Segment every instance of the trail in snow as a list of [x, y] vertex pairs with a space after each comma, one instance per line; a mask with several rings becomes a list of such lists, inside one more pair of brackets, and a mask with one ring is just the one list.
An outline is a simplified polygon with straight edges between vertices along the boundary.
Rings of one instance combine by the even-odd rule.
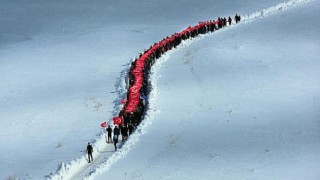
[[[59, 167], [55, 174], [51, 174], [48, 179], [58, 180], [59, 179], [72, 179], [76, 178], [93, 179], [97, 175], [104, 173], [110, 169], [111, 165], [120, 159], [126, 156], [127, 154], [140, 139], [141, 136], [146, 132], [146, 128], [152, 123], [152, 120], [157, 111], [155, 103], [157, 95], [157, 87], [156, 82], [159, 77], [158, 73], [162, 63], [168, 60], [168, 59], [173, 52], [187, 46], [193, 42], [201, 39], [210, 34], [202, 35], [195, 38], [184, 41], [178, 46], [162, 55], [151, 68], [151, 75], [148, 81], [151, 83], [150, 92], [148, 99], [148, 106], [142, 122], [136, 130], [122, 146], [117, 152], [113, 152], [113, 144], [107, 144], [105, 138], [105, 133], [101, 132], [99, 136], [93, 144], [96, 150], [94, 154], [94, 163], [88, 164], [86, 155], [73, 160], [69, 164], [62, 163]], [[308, 2], [310, 0], [290, 0], [290, 1], [281, 3], [271, 7], [243, 16], [240, 24], [248, 23], [254, 20], [268, 16]], [[118, 97], [114, 102], [114, 106], [113, 115], [116, 115], [121, 110], [123, 106], [119, 101], [126, 96], [127, 90], [127, 85], [126, 83], [128, 78], [129, 64], [127, 68], [121, 72], [121, 77], [115, 86]], [[236, 25], [229, 27], [230, 28]]]

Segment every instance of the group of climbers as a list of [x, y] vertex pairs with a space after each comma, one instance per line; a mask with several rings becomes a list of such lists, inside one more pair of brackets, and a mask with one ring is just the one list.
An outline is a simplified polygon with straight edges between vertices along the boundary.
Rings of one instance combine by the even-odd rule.
[[[119, 140], [119, 138], [120, 134], [122, 138], [122, 142], [126, 141], [128, 138], [128, 136], [132, 134], [134, 130], [134, 127], [131, 123], [126, 126], [123, 125], [115, 126], [113, 130], [109, 124], [108, 128], [106, 130], [108, 134], [107, 143], [114, 143], [115, 150], [117, 150], [117, 148], [116, 144], [117, 144]], [[111, 136], [113, 131], [113, 139]]]
[[[119, 135], [122, 134], [122, 140], [125, 141], [128, 137], [128, 133], [131, 134], [141, 122], [147, 103], [146, 97], [148, 97], [149, 89], [148, 90], [149, 84], [148, 80], [150, 73], [151, 68], [154, 63], [158, 59], [165, 53], [173, 48], [177, 47], [182, 41], [188, 39], [193, 38], [201, 34], [205, 34], [222, 28], [227, 26], [227, 21], [229, 26], [232, 24], [232, 19], [230, 16], [228, 19], [219, 17], [218, 20], [213, 20], [202, 22], [195, 26], [190, 26], [186, 29], [178, 33], [172, 35], [163, 39], [159, 42], [155, 43], [137, 57], [131, 64], [130, 70], [128, 76], [128, 88], [127, 97], [121, 101], [123, 108], [120, 112], [118, 116], [113, 118], [113, 124], [120, 127], [115, 126], [113, 131], [110, 126], [107, 128], [108, 136], [108, 142], [110, 142], [112, 132], [114, 134], [113, 138], [113, 142], [116, 150]], [[237, 24], [240, 20], [240, 16], [236, 14], [235, 21]]]
[[[218, 18], [218, 20], [213, 20], [202, 22], [195, 26], [190, 26], [186, 29], [181, 32], [177, 33], [163, 39], [159, 42], [154, 44], [142, 53], [132, 62], [131, 67], [129, 73], [129, 86], [126, 99], [123, 99], [121, 102], [124, 106], [120, 112], [118, 117], [113, 118], [113, 122], [115, 125], [119, 125], [120, 131], [122, 135], [122, 140], [124, 141], [128, 138], [127, 132], [133, 131], [141, 122], [147, 101], [146, 102], [146, 97], [148, 97], [149, 90], [148, 89], [148, 78], [150, 74], [151, 66], [155, 63], [156, 59], [158, 59], [166, 52], [176, 47], [184, 40], [188, 39], [193, 38], [201, 34], [205, 34], [222, 28], [226, 26], [228, 21], [229, 26], [232, 24], [232, 18], [229, 16], [228, 20], [225, 18]], [[240, 16], [236, 14], [235, 19], [237, 24], [240, 20]]]
[[[229, 15], [228, 19], [224, 18], [226, 17], [222, 18], [218, 17], [218, 27], [219, 29], [223, 27], [227, 26], [227, 22], [229, 26], [232, 24], [232, 19]], [[239, 14], [238, 16], [237, 13], [234, 19], [237, 24], [239, 22], [241, 18]]]

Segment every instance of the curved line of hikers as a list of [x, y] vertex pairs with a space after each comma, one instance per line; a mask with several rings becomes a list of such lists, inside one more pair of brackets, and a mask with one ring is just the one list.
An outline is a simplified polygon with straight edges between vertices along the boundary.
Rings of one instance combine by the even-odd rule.
[[[232, 25], [232, 22], [238, 23], [241, 19], [240, 15], [236, 14], [233, 20], [229, 15], [228, 19], [218, 17], [218, 20], [212, 20], [201, 22], [195, 26], [190, 26], [186, 29], [163, 39], [159, 42], [155, 43], [142, 53], [131, 63], [130, 70], [128, 76], [128, 80], [127, 84], [129, 85], [126, 99], [121, 99], [121, 104], [123, 104], [123, 107], [118, 116], [113, 118], [114, 129], [112, 130], [109, 124], [107, 129], [108, 135], [108, 144], [110, 141], [114, 143], [115, 150], [117, 150], [118, 137], [122, 134], [122, 141], [126, 141], [129, 135], [131, 135], [136, 128], [141, 122], [145, 111], [145, 108], [148, 104], [147, 98], [149, 93], [149, 87], [150, 89], [148, 78], [150, 73], [151, 67], [155, 62], [158, 59], [165, 53], [173, 48], [176, 48], [182, 41], [187, 39], [194, 38], [199, 35], [213, 32], [222, 28], [228, 26]], [[88, 144], [87, 151], [92, 153]], [[113, 131], [113, 139], [111, 137]]]
[[[218, 30], [226, 26], [228, 20], [229, 27], [232, 23], [232, 19], [230, 16], [228, 19], [219, 17], [216, 21], [212, 20], [204, 22], [199, 22], [199, 24], [195, 26], [190, 26], [186, 29], [181, 32], [172, 35], [163, 39], [159, 42], [155, 43], [137, 57], [131, 64], [128, 81], [129, 86], [126, 99], [121, 100], [121, 103], [124, 105], [118, 116], [113, 118], [113, 124], [123, 125], [126, 126], [130, 123], [137, 127], [140, 123], [144, 112], [145, 107], [147, 104], [147, 99], [149, 91], [149, 86], [148, 78], [150, 73], [151, 67], [155, 62], [157, 58], [158, 59], [166, 52], [172, 49], [177, 47], [182, 41], [188, 39], [193, 38], [201, 34], [204, 34]], [[240, 20], [240, 16], [236, 14], [235, 19], [237, 24]]]

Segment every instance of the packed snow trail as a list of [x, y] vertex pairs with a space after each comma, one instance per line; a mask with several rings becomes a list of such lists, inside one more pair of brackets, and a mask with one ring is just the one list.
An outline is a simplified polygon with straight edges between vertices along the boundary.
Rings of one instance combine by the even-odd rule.
[[[97, 138], [93, 144], [94, 148], [94, 162], [89, 164], [87, 161], [87, 156], [86, 154], [79, 158], [74, 160], [67, 164], [62, 163], [56, 173], [49, 176], [48, 179], [78, 179], [82, 178], [87, 179], [94, 179], [95, 176], [103, 173], [109, 170], [112, 164], [118, 160], [126, 156], [126, 155], [134, 146], [139, 140], [141, 135], [145, 133], [146, 127], [150, 125], [156, 112], [155, 102], [157, 93], [156, 81], [159, 77], [157, 73], [162, 63], [168, 60], [170, 54], [175, 51], [190, 44], [191, 43], [208, 35], [201, 35], [195, 38], [183, 41], [180, 45], [166, 52], [161, 58], [157, 59], [156, 63], [152, 66], [149, 81], [151, 83], [150, 92], [148, 99], [148, 105], [144, 115], [143, 120], [136, 130], [117, 152], [112, 153], [113, 145], [105, 143], [105, 133], [101, 131], [99, 138]], [[292, 0], [290, 1], [281, 3], [276, 5], [251, 14], [242, 16], [241, 24], [250, 22], [254, 20], [268, 16], [308, 2], [310, 0]], [[118, 102], [125, 97], [127, 92], [126, 84], [129, 67], [121, 73], [121, 79], [116, 85], [116, 87], [118, 98], [115, 102], [113, 113], [117, 114], [123, 106]]]

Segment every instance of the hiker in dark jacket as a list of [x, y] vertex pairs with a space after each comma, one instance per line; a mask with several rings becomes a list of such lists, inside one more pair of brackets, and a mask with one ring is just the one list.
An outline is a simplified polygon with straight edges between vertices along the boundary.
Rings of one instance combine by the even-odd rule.
[[232, 22], [232, 18], [229, 16], [228, 20], [229, 26], [230, 26]]
[[129, 135], [131, 135], [133, 132], [133, 125], [130, 123], [128, 126]]
[[126, 126], [122, 126], [121, 131], [122, 136], [122, 140], [123, 142], [127, 140], [128, 136], [128, 128]]
[[107, 129], [106, 129], [108, 133], [108, 138], [107, 142], [109, 143], [111, 139], [111, 142], [113, 142], [111, 137], [112, 135], [113, 130], [112, 129], [110, 126], [110, 124]]
[[[89, 142], [87, 146], [88, 159], [88, 163], [90, 163], [92, 160], [93, 162], [93, 157], [92, 152], [93, 154], [93, 148], [91, 144]], [[90, 160], [91, 158], [91, 161]]]
[[241, 18], [239, 14], [238, 16], [236, 13], [235, 19], [236, 23], [240, 22]]
[[117, 150], [117, 146], [116, 145], [118, 141], [118, 137], [120, 133], [120, 131], [118, 127], [116, 125], [113, 131], [114, 135], [113, 137], [113, 141], [115, 149], [115, 152]]

